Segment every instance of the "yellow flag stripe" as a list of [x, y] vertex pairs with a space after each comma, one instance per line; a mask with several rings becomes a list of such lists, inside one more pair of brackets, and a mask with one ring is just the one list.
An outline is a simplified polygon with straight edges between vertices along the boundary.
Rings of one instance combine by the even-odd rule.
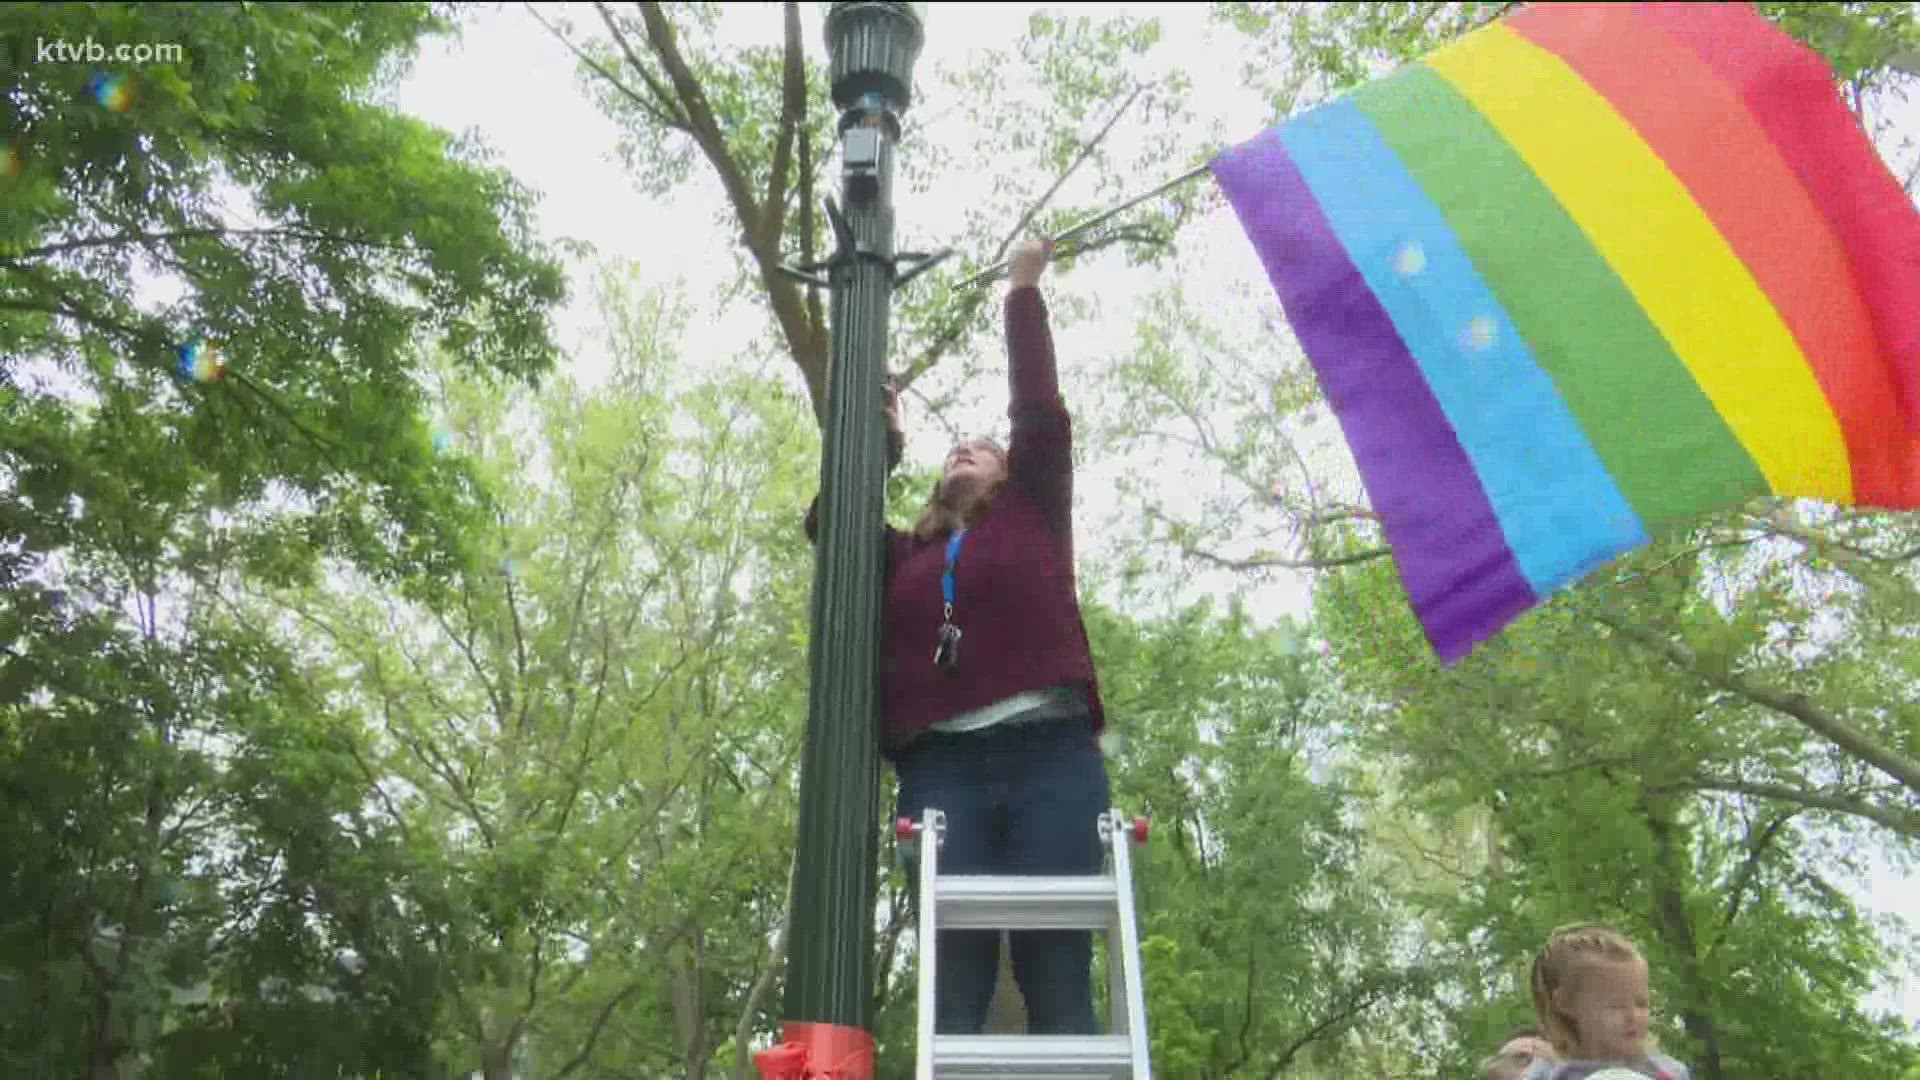
[[[1852, 502], [1851, 471], [1840, 424], [1782, 318], [1743, 263], [1679, 181], [1629, 123], [1562, 61], [1498, 23], [1435, 52], [1426, 62], [1479, 110], [1546, 186], [1617, 274], [1752, 457], [1774, 494]], [[1622, 378], [1632, 378], [1634, 357], [1620, 357]], [[1569, 297], [1569, 316], [1577, 317], [1578, 299]]]

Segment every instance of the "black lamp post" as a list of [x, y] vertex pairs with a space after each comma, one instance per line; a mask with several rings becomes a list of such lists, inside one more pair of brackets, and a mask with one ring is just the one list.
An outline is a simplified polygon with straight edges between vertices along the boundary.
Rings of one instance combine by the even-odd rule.
[[871, 1049], [874, 876], [879, 839], [878, 674], [882, 596], [886, 435], [881, 405], [892, 291], [942, 258], [895, 254], [892, 191], [894, 154], [911, 93], [913, 67], [923, 43], [923, 4], [842, 1], [833, 5], [825, 23], [834, 102], [841, 111], [842, 207], [827, 202], [837, 250], [826, 264], [788, 269], [790, 275], [831, 291], [832, 356], [821, 475], [810, 654], [811, 678], [785, 983], [786, 1040], [811, 1046], [816, 1068], [833, 1067]]

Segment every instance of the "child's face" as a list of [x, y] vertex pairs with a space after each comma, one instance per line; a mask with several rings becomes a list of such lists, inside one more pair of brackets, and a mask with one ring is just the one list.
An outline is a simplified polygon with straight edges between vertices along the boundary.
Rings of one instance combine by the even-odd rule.
[[1574, 1020], [1580, 1043], [1576, 1057], [1592, 1060], [1632, 1061], [1647, 1053], [1650, 1010], [1647, 968], [1643, 960], [1619, 961], [1595, 962], [1565, 991], [1564, 1011]]

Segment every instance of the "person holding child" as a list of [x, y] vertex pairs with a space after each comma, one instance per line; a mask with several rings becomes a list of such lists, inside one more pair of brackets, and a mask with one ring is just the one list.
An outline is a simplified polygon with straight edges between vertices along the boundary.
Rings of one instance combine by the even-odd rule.
[[1528, 1025], [1511, 1032], [1496, 1052], [1481, 1063], [1482, 1080], [1523, 1080], [1536, 1063], [1556, 1061], [1556, 1054], [1544, 1031], [1537, 1026]]

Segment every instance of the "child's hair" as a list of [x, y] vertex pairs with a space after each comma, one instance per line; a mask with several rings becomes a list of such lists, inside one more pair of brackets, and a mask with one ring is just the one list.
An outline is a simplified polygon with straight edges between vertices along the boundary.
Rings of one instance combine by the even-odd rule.
[[1583, 962], [1629, 962], [1643, 959], [1630, 938], [1608, 927], [1592, 924], [1575, 924], [1555, 928], [1533, 962], [1531, 984], [1535, 1011], [1546, 1037], [1561, 1055], [1571, 1054], [1580, 1044], [1580, 1035], [1572, 1018], [1556, 1008], [1553, 998], [1554, 992], [1571, 985]]

